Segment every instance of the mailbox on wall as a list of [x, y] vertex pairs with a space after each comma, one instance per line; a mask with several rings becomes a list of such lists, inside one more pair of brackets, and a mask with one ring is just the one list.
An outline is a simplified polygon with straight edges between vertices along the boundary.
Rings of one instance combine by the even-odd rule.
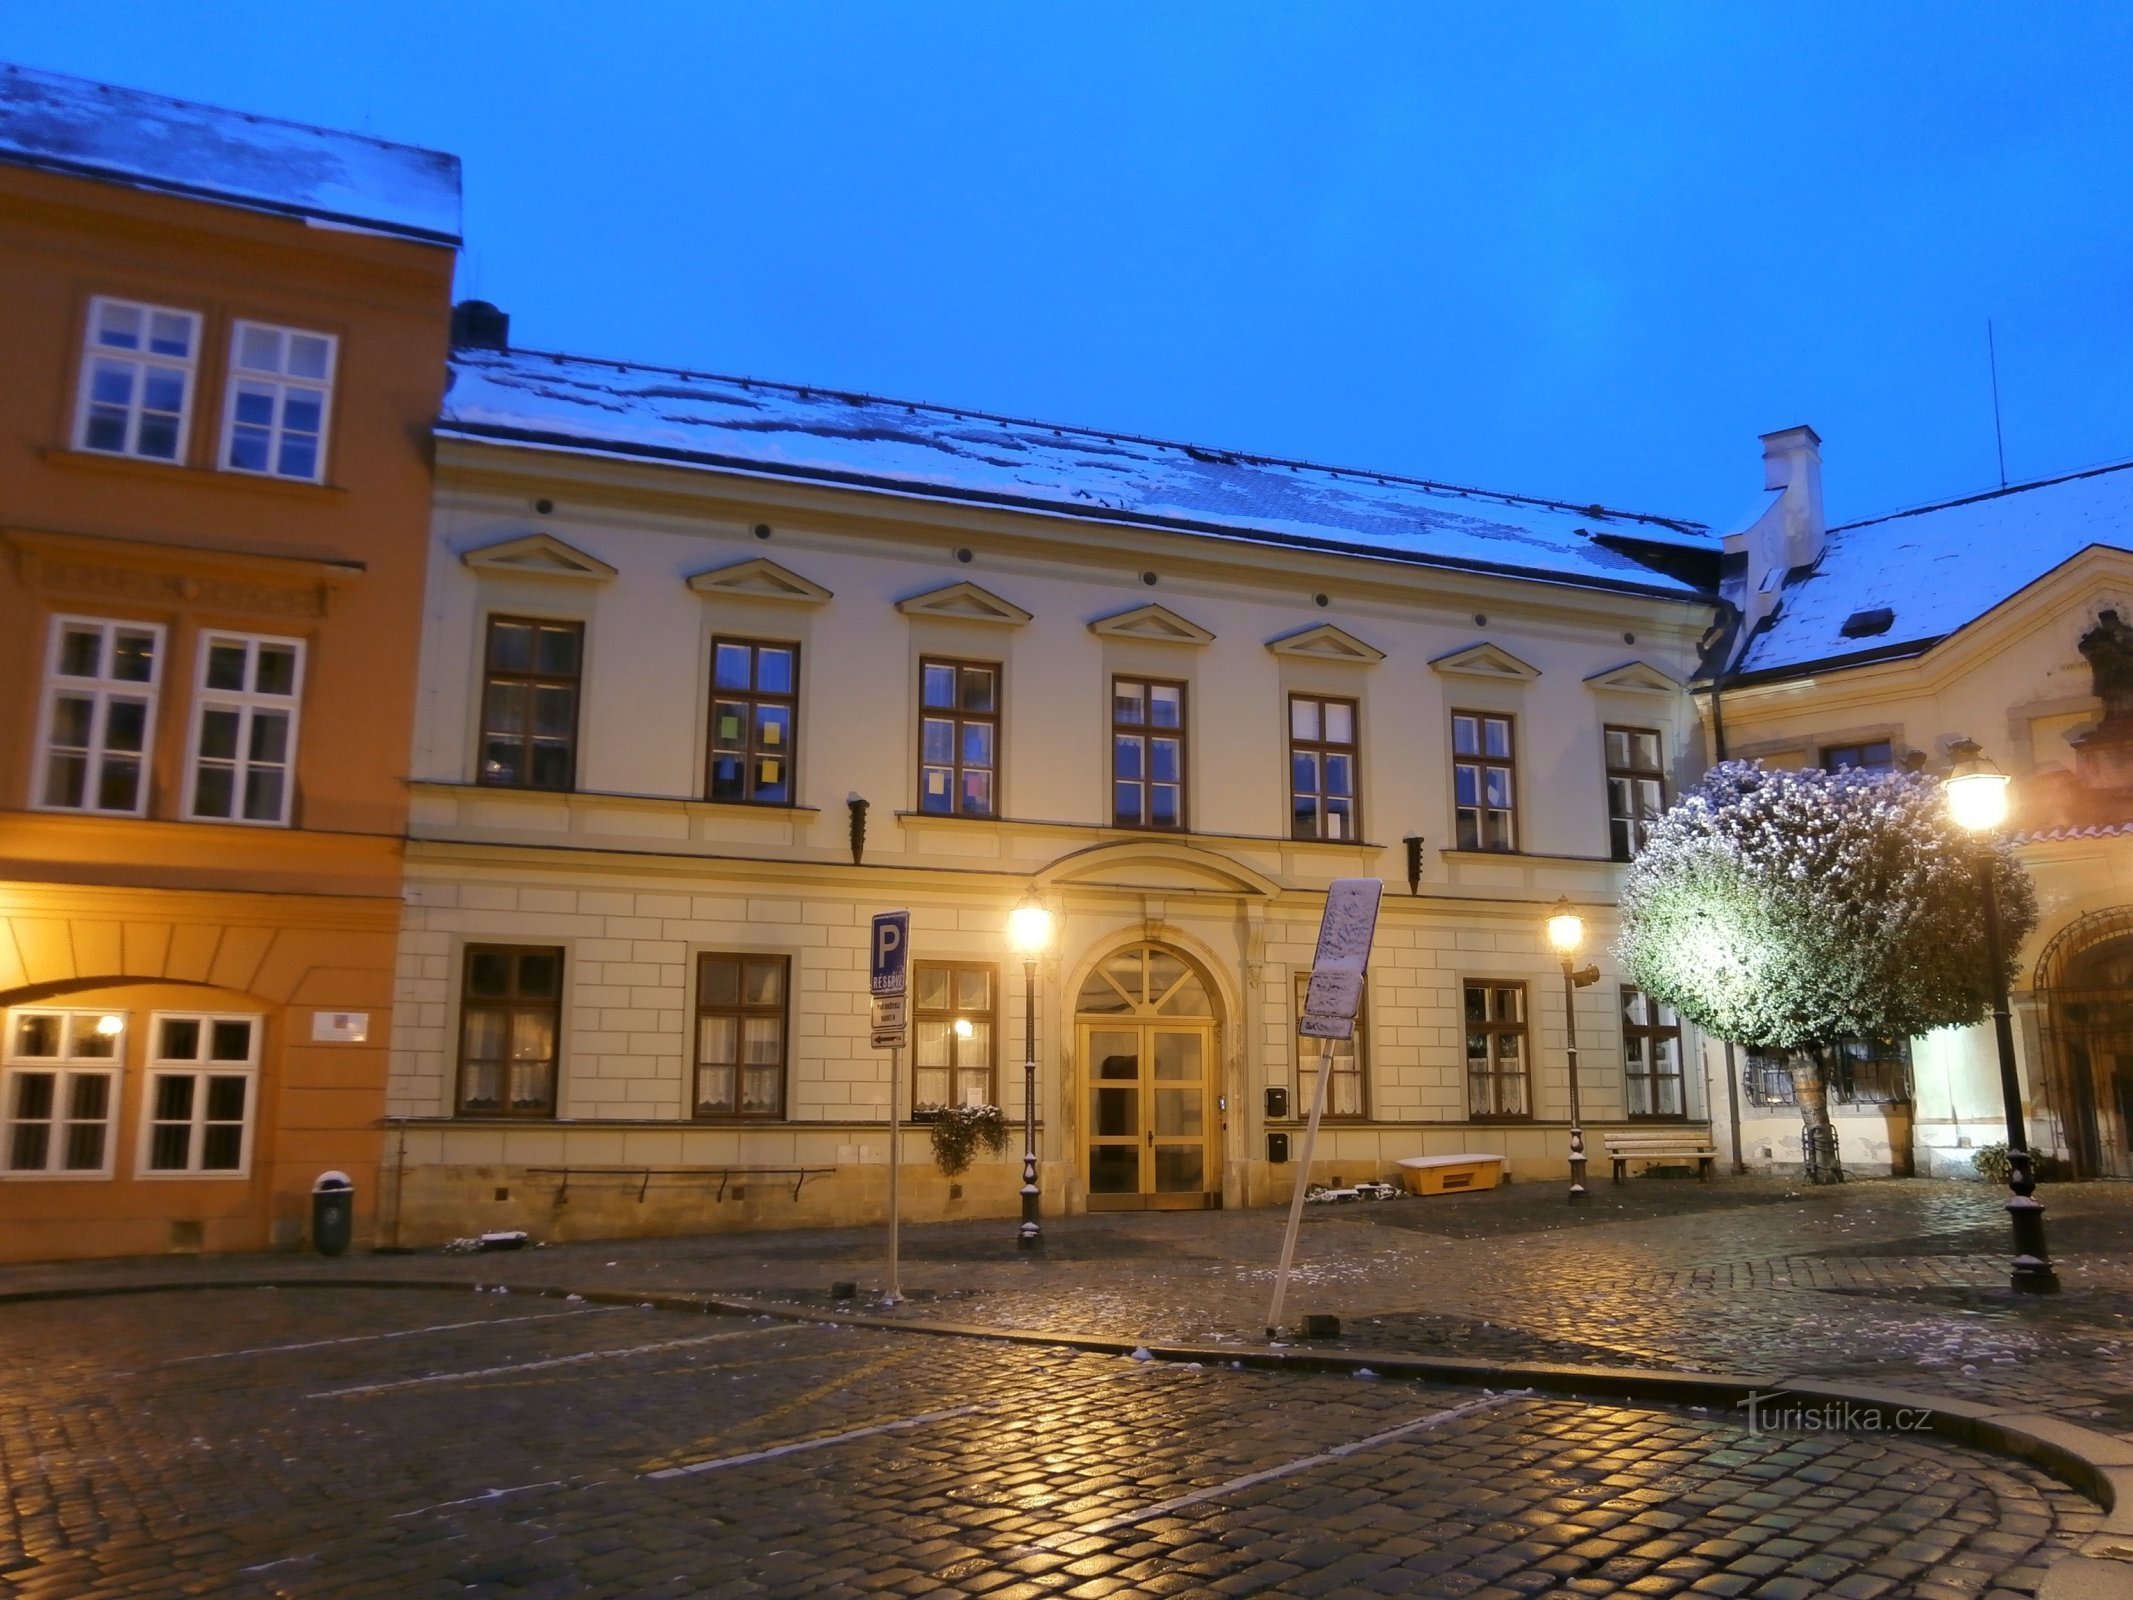
[[1284, 1120], [1290, 1117], [1289, 1089], [1285, 1086], [1268, 1086], [1264, 1093], [1265, 1115], [1268, 1120]]
[[1270, 1163], [1281, 1164], [1289, 1162], [1290, 1136], [1284, 1132], [1270, 1132], [1267, 1136], [1267, 1158]]

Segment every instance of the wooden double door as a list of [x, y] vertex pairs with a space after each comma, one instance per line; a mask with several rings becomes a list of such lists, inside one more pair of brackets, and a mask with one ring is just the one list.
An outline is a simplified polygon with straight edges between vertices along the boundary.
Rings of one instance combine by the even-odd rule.
[[1220, 1203], [1220, 1148], [1216, 1088], [1216, 1030], [1206, 986], [1185, 962], [1159, 946], [1139, 946], [1110, 956], [1082, 990], [1077, 1029], [1084, 1173], [1090, 1210], [1207, 1208]]

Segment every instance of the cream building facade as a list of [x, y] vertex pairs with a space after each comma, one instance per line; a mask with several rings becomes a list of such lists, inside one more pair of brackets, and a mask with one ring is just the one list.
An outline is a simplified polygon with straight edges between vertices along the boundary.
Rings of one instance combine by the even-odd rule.
[[[2023, 950], [2012, 1005], [2029, 1138], [2080, 1176], [2133, 1176], [2133, 770], [2118, 756], [2126, 736], [2126, 669], [2113, 658], [2122, 619], [2133, 618], [2133, 467], [2123, 465], [1983, 494], [1832, 528], [1822, 526], [1819, 440], [1806, 428], [1765, 439], [1769, 504], [1751, 527], [1728, 538], [1730, 592], [1746, 624], [1731, 672], [1700, 690], [1697, 703], [1714, 751], [1779, 766], [1912, 766], [1945, 773], [1954, 741], [1968, 737], [2014, 779], [2011, 829], [2037, 884], [2042, 919]], [[1846, 1169], [1970, 1177], [1975, 1149], [2005, 1140], [2006, 1126], [1993, 1034], [1988, 1024], [1905, 1041], [1851, 1041], [1832, 1085], [1831, 1111]], [[1735, 1050], [1730, 1093], [1715, 1097], [1722, 1150], [1735, 1115], [1741, 1157], [1750, 1168], [1797, 1166], [1801, 1130], [1784, 1077]], [[1714, 1082], [1727, 1084], [1725, 1051], [1708, 1048]]]
[[[1716, 541], [1686, 524], [889, 401], [518, 351], [474, 309], [441, 420], [381, 1228], [403, 1244], [518, 1226], [552, 1237], [876, 1220], [885, 1215], [889, 1056], [869, 1045], [868, 919], [890, 908], [912, 912], [914, 1036], [899, 1094], [906, 1216], [1013, 1215], [1018, 1204], [1027, 997], [1004, 932], [1010, 908], [1034, 892], [1058, 930], [1037, 968], [1035, 1067], [1044, 1212], [1285, 1202], [1317, 1054], [1298, 1062], [1297, 996], [1331, 880], [1374, 875], [1387, 883], [1359, 1043], [1337, 1059], [1314, 1180], [1385, 1178], [1409, 1154], [1495, 1151], [1518, 1177], [1562, 1177], [1569, 1116], [1561, 977], [1540, 922], [1559, 895], [1585, 910], [1604, 981], [1578, 993], [1583, 1103], [1591, 1140], [1639, 1112], [1692, 1123], [1708, 1115], [1694, 1046], [1619, 991], [1607, 951], [1620, 845], [1701, 766], [1689, 681], [1715, 614]], [[930, 1164], [926, 1107], [997, 1102], [1017, 1127], [1008, 1152], [948, 1183]]]

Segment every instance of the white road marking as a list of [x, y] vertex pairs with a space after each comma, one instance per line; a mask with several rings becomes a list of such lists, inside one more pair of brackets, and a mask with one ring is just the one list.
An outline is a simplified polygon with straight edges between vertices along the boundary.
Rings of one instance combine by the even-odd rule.
[[742, 1454], [656, 1470], [644, 1475], [650, 1479], [665, 1479], [697, 1474], [732, 1466], [744, 1465], [860, 1439], [999, 1408], [1004, 1402], [989, 1402], [927, 1413], [831, 1435], [796, 1441]]
[[397, 1339], [441, 1332], [537, 1321], [631, 1309], [619, 1306], [593, 1306], [567, 1312], [543, 1313], [518, 1317], [478, 1319], [379, 1333], [257, 1347], [176, 1358], [158, 1365], [168, 1366], [306, 1350], [358, 1343]]
[[638, 1345], [619, 1349], [584, 1352], [558, 1357], [443, 1374], [431, 1374], [418, 1377], [312, 1393], [304, 1398], [313, 1400], [371, 1394], [429, 1385], [517, 1375], [576, 1364], [616, 1359], [760, 1335], [783, 1330], [777, 1327], [752, 1327], [746, 1329]]
[[393, 1514], [391, 1520], [399, 1520], [444, 1510], [491, 1502], [509, 1495], [543, 1489], [564, 1487], [567, 1480], [551, 1480], [543, 1482], [488, 1490], [476, 1495]]
[[1348, 1457], [1357, 1452], [1434, 1428], [1452, 1420], [1533, 1396], [1529, 1389], [1492, 1396], [1419, 1418], [1391, 1429], [1308, 1456], [1095, 1522], [1076, 1526], [1037, 1543], [1042, 1544], [1099, 1535]]

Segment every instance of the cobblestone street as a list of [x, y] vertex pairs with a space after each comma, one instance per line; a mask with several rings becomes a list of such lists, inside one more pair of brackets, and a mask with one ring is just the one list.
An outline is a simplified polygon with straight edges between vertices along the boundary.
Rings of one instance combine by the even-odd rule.
[[[1054, 1219], [1042, 1260], [1020, 1257], [1008, 1222], [906, 1228], [902, 1305], [885, 1306], [882, 1229], [567, 1245], [499, 1254], [201, 1258], [13, 1269], [0, 1284], [7, 1520], [0, 1543], [0, 1594], [31, 1600], [113, 1595], [490, 1596], [925, 1594], [1717, 1594], [1953, 1597], [2028, 1594], [2102, 1523], [2097, 1506], [2031, 1466], [1921, 1433], [1751, 1428], [1738, 1410], [1378, 1377], [1265, 1362], [1415, 1356], [1853, 1378], [1929, 1396], [2018, 1406], [2133, 1439], [2133, 1193], [2097, 1185], [2049, 1193], [2065, 1294], [2020, 1302], [2005, 1290], [1999, 1195], [1983, 1186], [1884, 1182], [1796, 1193], [1767, 1180], [1601, 1186], [1583, 1210], [1533, 1183], [1482, 1195], [1310, 1208], [1288, 1309], [1342, 1317], [1341, 1342], [1268, 1342], [1263, 1325], [1282, 1219], [1276, 1212]], [[1044, 1342], [1078, 1336], [1211, 1346], [1203, 1360], [1151, 1362]], [[939, 1335], [948, 1325], [1043, 1335], [1036, 1343]]]

